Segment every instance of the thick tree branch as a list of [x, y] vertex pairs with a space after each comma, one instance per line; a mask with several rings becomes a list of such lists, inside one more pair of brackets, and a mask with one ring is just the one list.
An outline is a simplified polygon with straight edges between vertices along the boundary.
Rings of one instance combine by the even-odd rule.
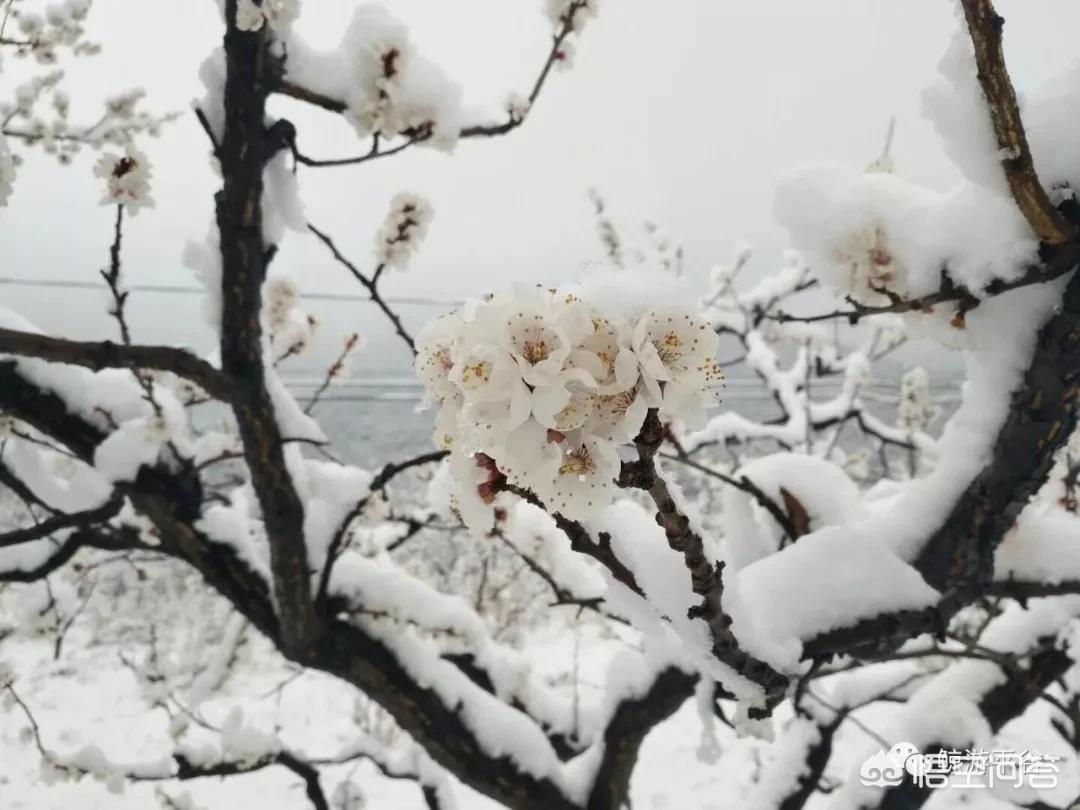
[[1041, 242], [1052, 245], [1063, 244], [1071, 239], [1074, 229], [1051, 204], [1037, 176], [1013, 86], [1006, 67], [1002, 46], [1002, 33], [1004, 19], [997, 14], [991, 0], [962, 0], [967, 26], [974, 49], [979, 81], [986, 99], [1000, 154], [1000, 159], [1014, 200]]
[[304, 531], [304, 508], [285, 463], [282, 435], [266, 383], [260, 317], [267, 251], [262, 230], [263, 171], [274, 150], [266, 134], [266, 103], [270, 74], [269, 34], [266, 25], [258, 32], [243, 32], [235, 26], [237, 0], [226, 3], [224, 129], [219, 155], [224, 187], [215, 197], [222, 258], [222, 317], [220, 346], [223, 371], [232, 378], [234, 386], [232, 404], [254, 488], [269, 539], [275, 593], [282, 620], [282, 638], [285, 648], [301, 656], [313, 652], [320, 628], [312, 596]]
[[845, 654], [872, 655], [924, 632], [942, 634], [949, 620], [958, 610], [995, 586], [992, 581], [994, 551], [1034, 493], [1045, 483], [1057, 451], [1076, 429], [1080, 396], [1080, 272], [1068, 282], [1060, 308], [1040, 330], [1035, 349], [1021, 386], [1013, 392], [1011, 407], [992, 449], [991, 461], [967, 487], [939, 528], [926, 540], [914, 565], [929, 583], [944, 593], [940, 604], [925, 610], [896, 612], [864, 620], [854, 625], [825, 633], [804, 643], [804, 658]]
[[693, 693], [698, 677], [670, 667], [659, 672], [646, 692], [639, 697], [625, 698], [617, 705], [604, 730], [603, 755], [586, 806], [587, 810], [611, 810], [629, 806], [630, 780], [644, 738], [654, 727], [674, 714]]
[[[335, 617], [328, 617], [314, 648], [298, 649], [285, 642], [283, 619], [275, 608], [267, 583], [229, 546], [216, 542], [192, 527], [201, 515], [204, 497], [196, 470], [179, 471], [145, 467], [123, 492], [137, 510], [151, 520], [159, 536], [156, 550], [189, 563], [202, 574], [208, 585], [220, 593], [290, 660], [338, 677], [361, 690], [388, 711], [402, 729], [420, 743], [435, 761], [473, 788], [516, 810], [579, 810], [553, 781], [523, 772], [510, 757], [493, 755], [481, 744], [456, 705], [447, 705], [435, 690], [420, 686], [391, 648], [356, 625]], [[60, 399], [22, 378], [12, 364], [0, 363], [0, 408], [37, 428], [89, 461], [106, 434], [78, 416], [68, 412]], [[73, 535], [48, 565], [51, 572], [71, 558], [82, 544], [113, 548], [105, 537]], [[31, 581], [38, 577], [17, 576], [14, 581]]]
[[230, 400], [232, 388], [226, 376], [207, 362], [183, 349], [167, 346], [129, 345], [116, 344], [110, 341], [76, 341], [29, 332], [0, 328], [0, 354], [7, 354], [78, 366], [97, 371], [108, 368], [119, 368], [135, 370], [146, 369], [173, 373], [198, 385], [213, 397], [226, 402]]
[[[1026, 667], [1003, 670], [1005, 678], [1003, 683], [987, 692], [979, 701], [979, 707], [993, 732], [999, 731], [1007, 722], [1020, 715], [1057, 679], [1073, 666], [1074, 662], [1066, 651], [1058, 649], [1053, 637], [1040, 640], [1039, 649], [1035, 651]], [[910, 775], [906, 775], [904, 780], [899, 786], [886, 790], [878, 805], [879, 810], [917, 810], [934, 794], [933, 788], [925, 785], [916, 785]], [[922, 751], [923, 755], [941, 752], [947, 747], [939, 744]]]

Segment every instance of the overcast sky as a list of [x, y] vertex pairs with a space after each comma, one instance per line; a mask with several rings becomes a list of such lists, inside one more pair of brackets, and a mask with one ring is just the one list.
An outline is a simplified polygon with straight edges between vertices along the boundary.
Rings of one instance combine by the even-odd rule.
[[[410, 190], [430, 198], [437, 214], [427, 240], [408, 273], [386, 275], [388, 293], [449, 298], [479, 293], [513, 280], [559, 281], [600, 256], [586, 190], [595, 186], [607, 197], [618, 222], [629, 226], [647, 217], [660, 223], [685, 247], [687, 272], [699, 280], [741, 240], [755, 244], [758, 273], [776, 266], [786, 238], [771, 218], [772, 189], [785, 170], [825, 157], [863, 166], [879, 152], [890, 115], [898, 118], [894, 157], [903, 175], [942, 188], [956, 179], [920, 110], [920, 90], [933, 80], [938, 60], [957, 26], [952, 0], [607, 0], [583, 35], [573, 71], [555, 74], [523, 129], [499, 140], [461, 143], [453, 156], [422, 148], [385, 161], [340, 169], [300, 169], [308, 217], [332, 234], [361, 267], [369, 264], [373, 236], [395, 191]], [[76, 112], [91, 116], [103, 93], [144, 85], [154, 110], [186, 110], [200, 91], [196, 69], [222, 33], [210, 0], [95, 0], [90, 29], [106, 50], [70, 72]], [[550, 43], [540, 0], [391, 0], [386, 7], [408, 24], [417, 47], [465, 87], [465, 99], [483, 117], [497, 116], [508, 91], [528, 89]], [[23, 168], [10, 207], [0, 215], [0, 276], [93, 280], [106, 258], [112, 214], [98, 203], [100, 190], [89, 155], [66, 170], [36, 159]], [[124, 254], [129, 283], [192, 284], [180, 258], [184, 241], [205, 234], [217, 181], [210, 168], [206, 140], [187, 112], [158, 140], [146, 144], [154, 163], [153, 193], [158, 206], [129, 221]], [[1030, 88], [1064, 67], [1074, 52], [1080, 5], [1073, 0], [999, 0], [1006, 20], [1006, 51], [1019, 89]], [[81, 336], [112, 334], [102, 318], [104, 297], [92, 293], [18, 290], [0, 285], [2, 300], [49, 329]], [[195, 297], [146, 295], [134, 299], [136, 337], [208, 345]], [[292, 234], [278, 259], [309, 292], [359, 292], [314, 239]], [[366, 149], [350, 128], [331, 114], [278, 104], [298, 127], [300, 145], [311, 156], [345, 157]], [[354, 0], [304, 0], [300, 31], [316, 45], [331, 46], [351, 15]], [[330, 337], [353, 327], [378, 339], [385, 329], [367, 305], [321, 302], [311, 308], [323, 317]], [[14, 82], [10, 59], [0, 85], [7, 96]], [[409, 310], [411, 320], [434, 312]]]

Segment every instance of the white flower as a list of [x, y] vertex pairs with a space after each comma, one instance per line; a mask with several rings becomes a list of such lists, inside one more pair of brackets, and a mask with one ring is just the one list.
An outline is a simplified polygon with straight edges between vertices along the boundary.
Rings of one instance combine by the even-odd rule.
[[454, 448], [459, 432], [463, 400], [460, 394], [455, 393], [443, 400], [436, 418], [433, 433], [434, 444], [442, 450], [450, 450]]
[[563, 42], [556, 53], [555, 60], [555, 65], [557, 70], [564, 71], [571, 69], [573, 66], [576, 53], [576, 46], [573, 40], [568, 39]]
[[715, 359], [718, 342], [717, 335], [705, 320], [685, 313], [649, 311], [642, 316], [634, 330], [633, 347], [639, 360], [642, 383], [650, 405], [660, 408], [665, 414], [693, 422], [700, 421], [706, 407], [714, 401], [713, 389], [724, 377]]
[[417, 353], [414, 366], [417, 375], [424, 385], [427, 394], [431, 401], [441, 402], [457, 393], [455, 381], [450, 379], [450, 373], [454, 366], [454, 356], [457, 339], [462, 326], [462, 317], [460, 313], [455, 312], [440, 317], [426, 325], [419, 334], [416, 341]]
[[648, 408], [645, 398], [636, 387], [619, 393], [611, 394], [600, 394], [593, 397], [588, 424], [588, 431], [600, 437], [621, 444], [630, 443], [639, 432], [647, 414]]
[[518, 93], [511, 93], [507, 99], [505, 106], [511, 121], [515, 123], [522, 123], [530, 110], [531, 105], [528, 99]]
[[425, 236], [429, 225], [433, 217], [433, 211], [429, 203], [418, 195], [402, 193], [393, 198], [388, 215], [377, 235], [375, 251], [378, 263], [404, 270], [408, 265], [413, 253]]
[[263, 289], [264, 307], [271, 344], [278, 359], [295, 356], [303, 353], [308, 348], [318, 322], [299, 307], [301, 295], [299, 289], [291, 278], [279, 275], [267, 280]]
[[535, 386], [550, 385], [557, 380], [571, 351], [571, 338], [558, 314], [538, 296], [533, 299], [521, 299], [499, 313], [503, 315], [511, 353], [518, 364], [522, 377], [527, 384]]
[[456, 360], [449, 374], [449, 378], [463, 394], [468, 403], [505, 402], [513, 398], [514, 386], [519, 376], [512, 357], [505, 348], [493, 343], [483, 343], [466, 347]]
[[572, 519], [584, 518], [610, 503], [616, 488], [616, 482], [620, 469], [620, 460], [613, 444], [601, 439], [589, 436], [578, 443], [565, 442], [555, 473], [547, 485], [538, 487], [540, 495], [550, 509]]
[[300, 299], [300, 293], [299, 289], [293, 280], [286, 276], [275, 276], [267, 281], [263, 295], [267, 314], [268, 323], [272, 331], [282, 328], [287, 324], [290, 312], [298, 306]]
[[881, 225], [870, 225], [847, 235], [833, 250], [833, 258], [837, 265], [845, 271], [844, 291], [862, 303], [877, 304], [888, 300], [880, 291], [885, 289], [894, 294], [903, 295], [906, 291], [906, 269], [893, 257], [884, 229]]
[[600, 393], [622, 392], [632, 388], [638, 379], [638, 368], [637, 359], [630, 346], [629, 330], [623, 319], [617, 316], [608, 317], [596, 316], [591, 319], [591, 329], [584, 338], [577, 343], [569, 358], [573, 365], [588, 372], [595, 382]]
[[684, 420], [696, 417], [711, 399], [711, 389], [721, 376], [714, 358], [718, 338], [707, 323], [678, 309], [645, 311], [635, 303], [631, 309], [637, 327], [630, 329], [626, 296], [597, 294], [614, 311], [603, 311], [592, 302], [554, 290], [527, 289], [494, 296], [436, 321], [424, 329], [417, 343], [416, 370], [431, 400], [440, 404], [435, 431], [436, 444], [452, 451], [459, 509], [472, 527], [491, 530], [491, 500], [508, 485], [533, 492], [550, 510], [581, 518], [611, 502], [620, 466], [617, 447], [633, 442], [651, 406]]
[[15, 177], [15, 164], [14, 157], [9, 150], [5, 141], [2, 135], [0, 135], [0, 206], [6, 206], [9, 198], [13, 190], [13, 185]]
[[146, 94], [144, 89], [136, 88], [108, 98], [105, 102], [106, 109], [111, 117], [127, 120], [135, 117], [137, 104]]
[[265, 18], [262, 8], [255, 4], [254, 0], [238, 0], [236, 12], [236, 25], [239, 30], [252, 32], [257, 31], [262, 28]]
[[101, 204], [123, 204], [134, 215], [143, 207], [153, 207], [154, 203], [149, 194], [149, 180], [151, 172], [148, 160], [142, 152], [129, 146], [122, 157], [109, 153], [101, 155], [95, 166], [95, 174], [107, 180], [107, 188]]
[[923, 432], [938, 415], [938, 408], [931, 401], [930, 383], [929, 376], [923, 368], [916, 366], [905, 371], [901, 378], [900, 402], [898, 406], [897, 423], [899, 427], [909, 433]]
[[263, 0], [262, 5], [263, 12], [272, 27], [280, 31], [286, 30], [299, 16], [299, 0]]
[[482, 456], [475, 456], [460, 452], [453, 452], [450, 457], [449, 464], [454, 486], [454, 505], [466, 526], [475, 533], [484, 534], [490, 532], [494, 525], [495, 517], [493, 498], [486, 488], [493, 474], [497, 474], [489, 458]]

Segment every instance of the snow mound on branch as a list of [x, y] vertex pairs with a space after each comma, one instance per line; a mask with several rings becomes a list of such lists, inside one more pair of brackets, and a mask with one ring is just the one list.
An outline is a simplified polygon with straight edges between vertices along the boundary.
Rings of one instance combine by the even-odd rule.
[[405, 26], [379, 6], [362, 4], [357, 9], [339, 45], [331, 51], [316, 52], [294, 34], [288, 39], [288, 78], [311, 91], [345, 102], [347, 117], [362, 137], [378, 133], [387, 137], [430, 133], [431, 144], [449, 150], [455, 146], [463, 123], [460, 86], [448, 79], [440, 69], [417, 52]]
[[995, 579], [1006, 581], [1011, 579], [1053, 585], [1072, 580], [1080, 580], [1080, 517], [1065, 511], [1047, 512], [1032, 504], [1023, 512], [1015, 527], [1006, 536], [996, 552], [994, 568]]
[[886, 612], [923, 609], [935, 605], [940, 595], [924, 581], [915, 570], [878, 543], [846, 527], [828, 527], [804, 537], [777, 553], [754, 562], [740, 572], [736, 580], [740, 605], [734, 616], [733, 629], [740, 641], [752, 650], [758, 640], [766, 639], [773, 644], [782, 643], [795, 652], [803, 640]]
[[[783, 509], [785, 503], [781, 490], [788, 492], [806, 510], [811, 530], [852, 521], [861, 511], [858, 487], [839, 466], [820, 458], [795, 453], [778, 453], [753, 460], [744, 466], [735, 474], [739, 478], [745, 477], [755, 485], [774, 503]], [[748, 492], [726, 485], [721, 496], [721, 511], [725, 518], [724, 557], [734, 568], [742, 568], [778, 549], [784, 532], [776, 521]]]
[[866, 304], [889, 304], [888, 298], [874, 290], [882, 288], [909, 298], [927, 294], [941, 288], [943, 272], [976, 295], [994, 279], [1017, 279], [1026, 265], [1037, 261], [1037, 242], [1012, 199], [964, 181], [945, 193], [934, 192], [890, 174], [861, 172], [836, 164], [823, 164], [796, 171], [778, 186], [775, 215], [827, 285]]

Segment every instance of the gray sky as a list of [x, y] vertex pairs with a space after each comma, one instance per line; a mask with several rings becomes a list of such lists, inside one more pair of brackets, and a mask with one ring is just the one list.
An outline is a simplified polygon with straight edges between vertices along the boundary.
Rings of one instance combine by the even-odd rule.
[[[356, 168], [300, 170], [308, 217], [332, 234], [361, 267], [369, 265], [374, 234], [395, 191], [408, 190], [428, 196], [437, 211], [429, 236], [408, 273], [387, 273], [388, 294], [463, 297], [516, 280], [559, 281], [600, 256], [586, 190], [595, 186], [605, 194], [620, 225], [653, 218], [685, 246], [687, 272], [700, 279], [742, 239], [755, 244], [757, 273], [776, 267], [785, 239], [771, 217], [773, 186], [786, 169], [824, 157], [863, 165], [878, 154], [890, 115], [898, 116], [894, 157], [903, 175], [942, 188], [956, 178], [921, 113], [919, 91], [935, 78], [936, 64], [956, 26], [951, 0], [607, 0], [581, 39], [574, 70], [555, 74], [523, 129], [487, 143], [463, 142], [451, 156], [427, 148]], [[91, 29], [106, 51], [69, 72], [75, 112], [91, 116], [102, 94], [142, 84], [155, 110], [184, 109], [201, 91], [196, 68], [221, 35], [217, 13], [209, 0], [94, 0]], [[384, 5], [410, 26], [417, 47], [464, 85], [466, 101], [487, 117], [496, 117], [509, 90], [527, 90], [550, 42], [540, 0], [390, 0]], [[10, 208], [0, 214], [0, 276], [93, 279], [106, 258], [111, 221], [88, 155], [68, 170], [38, 159], [24, 167]], [[206, 233], [215, 183], [204, 136], [187, 113], [160, 138], [145, 145], [153, 160], [156, 209], [138, 214], [126, 228], [125, 265], [130, 283], [192, 284], [179, 258], [185, 241]], [[1019, 88], [1032, 87], [1067, 64], [1080, 23], [1080, 4], [1068, 0], [999, 0], [1006, 17], [1006, 50]], [[113, 334], [103, 317], [105, 296], [87, 292], [31, 291], [0, 287], [2, 300], [48, 329], [80, 336]], [[132, 298], [137, 338], [208, 345], [196, 298], [148, 295]], [[278, 259], [309, 292], [360, 292], [313, 238], [290, 234]], [[367, 149], [346, 124], [330, 115], [284, 103], [277, 106], [297, 124], [302, 149], [314, 157], [340, 157]], [[380, 344], [386, 329], [367, 305], [319, 302], [310, 308], [324, 319], [330, 347], [345, 329], [358, 329]], [[305, 0], [300, 30], [316, 45], [330, 46], [350, 16], [353, 0]], [[364, 363], [370, 368], [404, 359], [377, 353]], [[14, 81], [9, 60], [0, 89], [7, 96]], [[410, 310], [411, 321], [430, 313]]]

